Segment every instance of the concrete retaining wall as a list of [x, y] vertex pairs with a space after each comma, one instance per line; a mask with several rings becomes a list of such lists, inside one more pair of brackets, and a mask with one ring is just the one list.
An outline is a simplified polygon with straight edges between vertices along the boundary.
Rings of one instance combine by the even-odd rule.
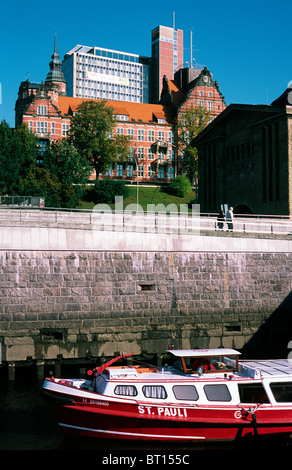
[[[38, 362], [58, 359], [86, 358], [103, 355], [110, 356], [118, 352], [151, 353], [159, 354], [164, 351], [170, 342], [178, 348], [234, 347], [240, 349], [244, 347], [290, 295], [292, 280], [291, 276], [292, 252], [277, 252], [159, 251], [95, 251], [1, 250], [0, 255], [0, 341], [2, 345], [2, 361], [10, 363], [29, 359]], [[277, 326], [282, 331], [281, 348], [285, 351], [291, 330], [282, 323]]]

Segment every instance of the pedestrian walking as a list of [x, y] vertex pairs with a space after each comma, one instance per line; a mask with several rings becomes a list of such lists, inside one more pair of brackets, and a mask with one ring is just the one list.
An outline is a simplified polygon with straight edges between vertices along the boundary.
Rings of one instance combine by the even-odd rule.
[[233, 222], [234, 218], [233, 211], [233, 207], [230, 207], [226, 214], [226, 220], [228, 228], [229, 231], [233, 231]]

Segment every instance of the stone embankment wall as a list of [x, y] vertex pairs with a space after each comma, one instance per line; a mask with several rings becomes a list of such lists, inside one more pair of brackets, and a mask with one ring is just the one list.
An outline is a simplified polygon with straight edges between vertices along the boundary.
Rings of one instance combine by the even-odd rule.
[[[292, 280], [291, 276], [292, 252], [245, 252], [139, 251], [35, 251], [1, 250], [0, 255], [0, 338], [2, 363], [32, 360], [41, 363], [59, 358], [72, 359], [114, 355], [118, 352], [160, 354], [171, 344], [178, 348], [232, 347], [242, 349], [263, 330], [267, 336], [272, 329], [275, 338], [276, 330], [283, 351], [287, 350], [287, 341], [292, 340], [292, 333], [281, 308], [290, 296]], [[270, 319], [276, 317], [279, 311], [280, 321], [275, 320], [269, 328]]]

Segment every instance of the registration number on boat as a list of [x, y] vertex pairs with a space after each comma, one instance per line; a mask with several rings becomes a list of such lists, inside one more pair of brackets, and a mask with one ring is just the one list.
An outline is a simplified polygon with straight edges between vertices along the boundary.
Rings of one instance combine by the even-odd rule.
[[185, 408], [167, 407], [156, 407], [144, 405], [138, 405], [138, 410], [140, 414], [144, 414], [162, 416], [173, 417], [177, 417], [186, 418], [187, 416], [187, 411]]
[[83, 398], [82, 401], [83, 403], [95, 405], [109, 406], [109, 402], [105, 401], [103, 401], [92, 399]]

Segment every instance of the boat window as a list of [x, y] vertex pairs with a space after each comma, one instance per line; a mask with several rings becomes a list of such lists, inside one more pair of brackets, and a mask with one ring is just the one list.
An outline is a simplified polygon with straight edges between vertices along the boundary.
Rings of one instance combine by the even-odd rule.
[[228, 387], [224, 384], [217, 384], [215, 385], [206, 385], [205, 384], [204, 389], [206, 396], [209, 401], [231, 401], [231, 396]]
[[215, 356], [213, 357], [209, 356], [207, 357], [188, 357], [184, 358], [185, 363], [187, 372], [214, 372], [216, 371], [225, 372], [237, 370], [237, 356]]
[[165, 388], [162, 386], [155, 386], [149, 385], [151, 386], [143, 386], [142, 389], [143, 393], [145, 397], [150, 398], [164, 399], [168, 396], [167, 395]]
[[273, 393], [274, 397], [277, 402], [292, 402], [292, 382], [280, 382], [276, 383], [270, 383], [270, 387]]
[[175, 360], [173, 364], [175, 368], [181, 372], [184, 372], [184, 370], [181, 358], [179, 358]]
[[173, 386], [173, 392], [177, 400], [190, 400], [194, 401], [198, 400], [199, 396], [195, 387], [196, 386], [190, 385], [177, 385]]
[[238, 386], [239, 390], [239, 394], [241, 403], [269, 403], [269, 401], [264, 388], [262, 384], [260, 383], [253, 383], [251, 384], [239, 384]]
[[116, 395], [133, 396], [137, 396], [138, 393], [136, 387], [131, 385], [117, 385], [114, 390], [114, 392]]

